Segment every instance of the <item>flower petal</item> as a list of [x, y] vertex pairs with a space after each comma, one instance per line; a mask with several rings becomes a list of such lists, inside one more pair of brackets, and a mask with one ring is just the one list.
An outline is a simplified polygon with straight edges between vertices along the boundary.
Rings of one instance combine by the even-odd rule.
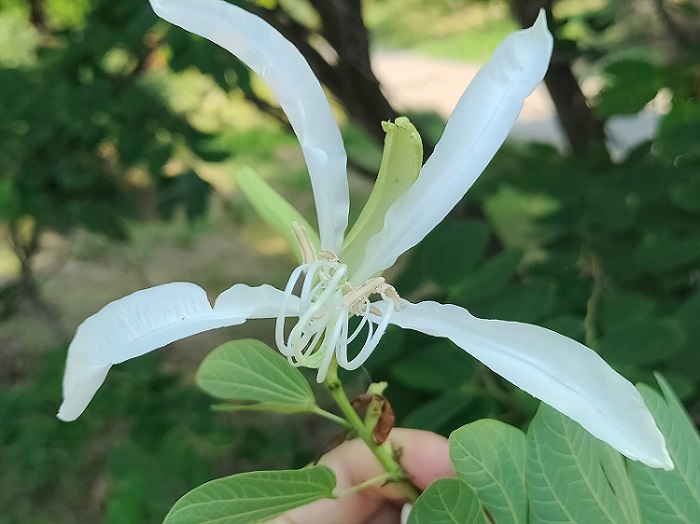
[[213, 310], [203, 289], [191, 283], [171, 283], [139, 291], [107, 305], [80, 325], [69, 347], [63, 383], [63, 402], [57, 415], [59, 419], [66, 421], [75, 420], [85, 409], [103, 382], [111, 366], [144, 354], [177, 340], [215, 328], [240, 324], [249, 318], [259, 318], [276, 316], [284, 293], [268, 285], [252, 288], [239, 283], [221, 294]]
[[522, 323], [479, 319], [460, 307], [432, 302], [422, 302], [415, 304], [404, 302], [401, 310], [392, 314], [391, 323], [431, 335], [447, 338], [479, 360], [501, 376], [579, 423], [594, 436], [606, 442], [629, 458], [640, 461], [652, 467], [673, 468], [664, 440], [641, 396], [634, 386], [611, 368], [593, 351], [578, 342], [541, 327]]
[[260, 18], [238, 7], [219, 0], [151, 0], [151, 5], [158, 16], [189, 31], [208, 39], [232, 53], [254, 71], [268, 84], [287, 116], [300, 141], [311, 179], [317, 211], [322, 249], [339, 252], [346, 228], [349, 208], [349, 194], [346, 170], [346, 155], [340, 132], [322, 88], [300, 52], [276, 30]]
[[408, 523], [408, 519], [412, 510], [412, 505], [408, 503], [407, 503], [402, 506], [400, 517], [400, 523], [402, 524], [406, 524]]
[[399, 198], [387, 212], [383, 229], [369, 241], [364, 262], [354, 279], [361, 281], [391, 266], [400, 255], [423, 239], [449, 212], [461, 199], [490, 161], [505, 139], [522, 108], [524, 100], [542, 80], [550, 60], [553, 40], [547, 28], [543, 10], [533, 27], [512, 34], [499, 45], [490, 60], [479, 72], [461, 98], [446, 127], [443, 135], [414, 185]]

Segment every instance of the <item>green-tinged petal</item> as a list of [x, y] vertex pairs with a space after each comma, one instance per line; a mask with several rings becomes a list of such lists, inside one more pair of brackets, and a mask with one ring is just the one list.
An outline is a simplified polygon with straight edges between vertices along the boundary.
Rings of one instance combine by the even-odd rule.
[[314, 229], [296, 209], [250, 168], [243, 168], [237, 178], [239, 186], [262, 219], [281, 236], [290, 247], [297, 259], [301, 262], [301, 254], [300, 247], [291, 225], [295, 221], [303, 226], [316, 250], [320, 250], [320, 241]]
[[314, 193], [322, 248], [338, 253], [347, 224], [349, 206], [349, 196], [346, 166], [346, 155], [340, 132], [323, 89], [300, 52], [274, 28], [260, 18], [234, 5], [218, 0], [150, 0], [156, 14], [166, 20], [215, 43], [232, 53], [262, 78], [273, 92], [299, 139], [308, 168]]
[[[105, 379], [111, 366], [153, 351], [174, 341], [216, 328], [241, 324], [250, 318], [269, 318], [277, 315], [284, 293], [268, 285], [254, 287], [238, 284], [221, 294], [213, 309], [203, 289], [191, 283], [171, 283], [139, 291], [110, 303], [82, 323], [69, 347], [63, 383], [63, 402], [57, 415], [59, 419], [66, 421], [75, 420], [85, 409]], [[293, 314], [296, 303], [288, 311]]]
[[395, 123], [387, 122], [382, 123], [386, 135], [382, 160], [377, 179], [369, 198], [360, 215], [345, 239], [340, 257], [352, 273], [353, 268], [358, 267], [365, 255], [365, 248], [370, 238], [381, 230], [387, 210], [401, 194], [402, 194], [416, 181], [422, 165], [423, 155], [422, 139], [407, 117], [399, 117]]
[[410, 303], [403, 301], [401, 310], [393, 312], [390, 323], [430, 335], [447, 338], [506, 379], [579, 423], [593, 435], [609, 444], [624, 455], [653, 467], [673, 468], [664, 439], [642, 397], [632, 384], [612, 369], [593, 351], [578, 342], [538, 326], [514, 322], [478, 319], [463, 308], [431, 302]]
[[499, 45], [490, 60], [479, 72], [463, 95], [449, 120], [442, 137], [422, 170], [418, 179], [388, 210], [383, 229], [368, 242], [367, 256], [354, 278], [362, 280], [391, 266], [400, 255], [422, 240], [450, 211], [461, 199], [490, 161], [505, 139], [522, 108], [524, 100], [542, 80], [549, 64], [552, 47], [552, 37], [547, 28], [543, 11], [533, 27], [512, 34]]

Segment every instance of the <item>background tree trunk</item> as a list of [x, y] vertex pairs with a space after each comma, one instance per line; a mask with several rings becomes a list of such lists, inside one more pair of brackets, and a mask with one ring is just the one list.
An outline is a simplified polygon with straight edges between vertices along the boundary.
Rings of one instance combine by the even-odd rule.
[[321, 26], [317, 33], [328, 45], [328, 49], [323, 50], [311, 44], [311, 38], [316, 33], [294, 19], [280, 7], [260, 10], [256, 12], [277, 29], [298, 48], [309, 63], [319, 79], [338, 99], [353, 120], [381, 144], [384, 139], [384, 132], [381, 126], [381, 120], [396, 119], [397, 113], [385, 97], [378, 81], [371, 68], [368, 33], [362, 18], [360, 0], [309, 0], [321, 19]]
[[[582, 92], [569, 62], [557, 54], [556, 36], [555, 38], [555, 50], [549, 70], [545, 76], [544, 81], [554, 103], [558, 118], [573, 152], [586, 155], [592, 155], [593, 159], [609, 161], [609, 154], [605, 145], [605, 135], [603, 127], [604, 122], [597, 118], [587, 103], [586, 98]], [[510, 0], [511, 10], [517, 21], [524, 27], [528, 27], [533, 24], [541, 8], [545, 9], [551, 22], [551, 10], [555, 0]]]

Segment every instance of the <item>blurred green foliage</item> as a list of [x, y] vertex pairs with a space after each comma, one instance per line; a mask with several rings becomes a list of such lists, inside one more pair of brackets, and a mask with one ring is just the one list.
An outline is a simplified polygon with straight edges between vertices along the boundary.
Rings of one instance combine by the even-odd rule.
[[232, 470], [250, 468], [259, 463], [277, 463], [280, 459], [298, 467], [307, 456], [296, 457], [298, 446], [292, 446], [293, 431], [283, 427], [277, 428], [274, 436], [259, 424], [230, 424], [231, 418], [210, 410], [210, 399], [192, 384], [183, 384], [175, 375], [162, 373], [157, 354], [138, 359], [116, 369], [91, 406], [90, 414], [71, 424], [62, 423], [54, 417], [64, 360], [64, 348], [54, 348], [40, 364], [33, 365], [31, 377], [0, 391], [0, 462], [3, 466], [0, 478], [0, 524], [10, 524], [102, 522], [112, 524], [159, 523], [175, 499], [193, 487]]
[[146, 216], [171, 217], [175, 208], [182, 208], [190, 218], [205, 212], [210, 187], [189, 169], [171, 170], [164, 169], [178, 151], [187, 150], [210, 161], [221, 158], [204, 134], [171, 109], [163, 95], [163, 75], [159, 68], [158, 33], [151, 30], [157, 21], [148, 4], [137, 0], [114, 3], [97, 0], [89, 3], [38, 2], [39, 10], [31, 26], [25, 4], [4, 6], [3, 25], [19, 38], [13, 43], [14, 53], [0, 58], [0, 198], [0, 225], [6, 227], [14, 250], [21, 262], [26, 285], [31, 278], [31, 259], [37, 252], [39, 235], [48, 230], [65, 233], [79, 227], [123, 240], [128, 236], [124, 220]]

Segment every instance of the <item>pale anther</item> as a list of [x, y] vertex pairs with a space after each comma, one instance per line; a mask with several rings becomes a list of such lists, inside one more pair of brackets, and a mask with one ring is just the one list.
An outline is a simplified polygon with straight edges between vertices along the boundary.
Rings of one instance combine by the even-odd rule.
[[393, 301], [394, 305], [394, 308], [397, 312], [401, 310], [401, 306], [400, 297], [398, 293], [394, 287], [386, 283], [381, 290], [387, 297]]
[[345, 302], [351, 309], [360, 302], [362, 302], [367, 299], [369, 295], [373, 294], [378, 289], [385, 284], [386, 280], [382, 277], [373, 277], [358, 287], [353, 289], [345, 295]]

